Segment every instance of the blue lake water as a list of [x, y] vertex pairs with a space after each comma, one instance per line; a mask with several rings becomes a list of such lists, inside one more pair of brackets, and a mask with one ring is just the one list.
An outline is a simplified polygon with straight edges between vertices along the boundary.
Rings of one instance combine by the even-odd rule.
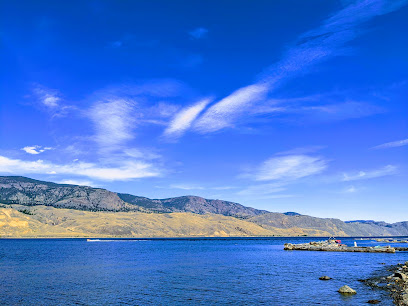
[[[283, 251], [283, 244], [287, 242], [298, 243], [318, 240], [314, 238], [215, 239], [175, 239], [125, 240], [89, 242], [84, 239], [0, 239], [0, 305], [110, 305], [114, 304], [133, 305], [197, 305], [226, 304], [251, 305], [255, 304], [284, 305], [363, 305], [370, 299], [380, 299], [383, 305], [393, 305], [385, 292], [372, 289], [357, 280], [370, 277], [373, 272], [386, 268], [379, 263], [395, 264], [408, 260], [408, 252], [392, 254], [319, 252], [303, 251]], [[358, 291], [357, 296], [343, 297], [337, 291], [344, 283]], [[322, 282], [317, 278], [326, 274], [334, 279]], [[378, 245], [369, 241], [356, 241], [360, 245]], [[354, 240], [349, 238], [342, 241], [352, 246]]]

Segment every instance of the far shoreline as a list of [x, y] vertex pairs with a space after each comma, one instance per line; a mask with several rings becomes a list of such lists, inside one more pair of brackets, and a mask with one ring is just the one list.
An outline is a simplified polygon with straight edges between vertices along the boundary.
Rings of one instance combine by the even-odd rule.
[[[157, 237], [145, 237], [125, 236], [121, 237], [115, 236], [116, 237], [108, 236], [79, 236], [75, 237], [71, 236], [65, 237], [67, 236], [31, 237], [30, 236], [24, 237], [0, 237], [0, 240], [23, 239], [99, 239], [104, 240], [108, 239], [119, 240], [121, 239], [126, 240], [188, 240], [192, 239], [211, 240], [230, 240], [234, 239], [239, 240], [252, 239], [256, 240], [257, 239], [263, 240], [274, 239], [300, 239], [326, 239], [330, 236], [278, 236], [273, 236], [182, 236], [176, 237], [178, 236], [168, 237], [163, 236]], [[345, 239], [359, 239], [361, 238], [371, 240], [385, 238], [404, 238], [408, 237], [408, 236], [363, 236], [336, 236], [336, 238]]]

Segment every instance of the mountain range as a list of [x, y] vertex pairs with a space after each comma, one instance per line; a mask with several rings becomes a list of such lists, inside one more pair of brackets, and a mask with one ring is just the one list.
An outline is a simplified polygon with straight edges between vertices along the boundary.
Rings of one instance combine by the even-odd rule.
[[163, 199], [154, 199], [128, 194], [116, 193], [100, 188], [48, 182], [17, 176], [0, 176], [0, 237], [180, 237], [203, 236], [330, 236], [401, 236], [408, 235], [408, 222], [390, 223], [360, 220], [344, 222], [338, 219], [311, 217], [294, 212], [276, 213], [244, 206], [238, 203], [220, 200], [211, 200], [196, 196], [185, 196]]

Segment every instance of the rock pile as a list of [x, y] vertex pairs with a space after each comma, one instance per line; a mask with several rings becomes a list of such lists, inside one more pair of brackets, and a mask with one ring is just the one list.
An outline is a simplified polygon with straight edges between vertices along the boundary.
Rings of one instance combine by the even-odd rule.
[[372, 287], [380, 288], [385, 289], [389, 292], [395, 304], [401, 306], [403, 305], [408, 306], [408, 261], [403, 264], [399, 264], [395, 266], [390, 267], [387, 271], [391, 272], [388, 276], [384, 277], [376, 277], [366, 280], [362, 280], [363, 282]]

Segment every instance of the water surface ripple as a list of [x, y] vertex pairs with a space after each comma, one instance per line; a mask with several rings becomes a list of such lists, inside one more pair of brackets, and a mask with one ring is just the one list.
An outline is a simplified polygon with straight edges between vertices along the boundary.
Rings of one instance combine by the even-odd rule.
[[[84, 239], [0, 239], [0, 305], [7, 305], [171, 305], [200, 305], [223, 304], [252, 305], [256, 304], [281, 305], [363, 305], [370, 299], [378, 299], [382, 301], [381, 305], [393, 305], [385, 292], [369, 288], [357, 280], [370, 277], [372, 273], [385, 267], [380, 263], [394, 264], [408, 260], [408, 253], [387, 254], [284, 251], [283, 244], [287, 242], [297, 243], [315, 240], [311, 238], [215, 239], [175, 239], [127, 240], [88, 242]], [[357, 296], [343, 297], [337, 291], [344, 283], [358, 291]], [[326, 274], [334, 279], [322, 282], [317, 278]], [[359, 245], [376, 245], [369, 241], [357, 241]], [[354, 240], [349, 238], [342, 241], [352, 246]]]

